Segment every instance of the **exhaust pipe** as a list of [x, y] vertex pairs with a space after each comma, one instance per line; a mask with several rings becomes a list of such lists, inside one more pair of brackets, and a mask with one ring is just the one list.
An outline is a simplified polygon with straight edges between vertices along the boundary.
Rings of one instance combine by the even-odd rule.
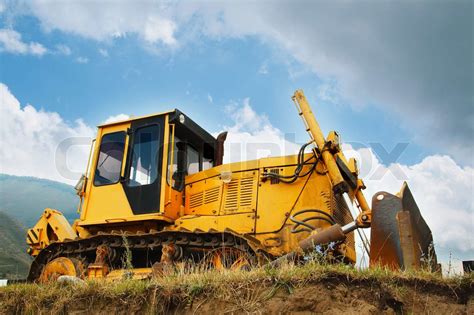
[[227, 131], [224, 131], [219, 134], [216, 139], [216, 148], [214, 160], [214, 166], [222, 165], [223, 163], [224, 149], [224, 143], [227, 137]]

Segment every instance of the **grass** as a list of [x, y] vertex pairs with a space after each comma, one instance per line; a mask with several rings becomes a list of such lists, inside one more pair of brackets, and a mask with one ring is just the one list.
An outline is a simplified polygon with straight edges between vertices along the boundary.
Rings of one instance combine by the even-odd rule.
[[304, 265], [298, 266], [287, 264], [277, 269], [265, 267], [255, 268], [249, 271], [229, 271], [205, 270], [199, 266], [189, 270], [182, 266], [160, 278], [140, 281], [127, 279], [115, 282], [91, 281], [76, 284], [52, 283], [47, 285], [27, 284], [18, 284], [0, 288], [0, 313], [66, 313], [71, 307], [92, 311], [97, 308], [114, 304], [118, 313], [122, 309], [126, 312], [133, 310], [152, 313], [164, 313], [172, 309], [182, 308], [211, 299], [231, 302], [237, 307], [232, 311], [254, 311], [264, 302], [272, 298], [277, 292], [282, 291], [286, 294], [292, 294], [294, 290], [316, 283], [341, 283], [358, 285], [363, 284], [370, 286], [376, 283], [393, 289], [396, 294], [403, 295], [405, 286], [415, 286], [429, 290], [441, 289], [451, 291], [456, 295], [461, 295], [464, 290], [472, 291], [474, 275], [444, 279], [439, 274], [424, 271], [410, 272], [394, 272], [388, 269], [376, 268], [360, 270], [344, 265], [321, 265], [313, 260]]

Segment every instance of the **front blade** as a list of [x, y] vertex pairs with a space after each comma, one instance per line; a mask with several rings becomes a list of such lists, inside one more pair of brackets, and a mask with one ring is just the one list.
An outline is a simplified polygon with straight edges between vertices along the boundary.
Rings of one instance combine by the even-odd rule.
[[387, 266], [393, 269], [418, 269], [423, 266], [427, 266], [433, 269], [437, 267], [436, 255], [433, 245], [432, 233], [422, 216], [410, 190], [405, 182], [402, 187], [401, 191], [396, 195], [385, 192], [380, 192], [375, 194], [372, 200], [371, 248], [370, 251], [370, 266], [378, 265]]

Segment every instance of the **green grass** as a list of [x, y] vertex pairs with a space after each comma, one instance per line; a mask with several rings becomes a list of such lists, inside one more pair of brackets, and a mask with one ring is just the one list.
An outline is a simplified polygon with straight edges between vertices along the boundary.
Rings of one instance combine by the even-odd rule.
[[392, 289], [397, 294], [404, 294], [404, 287], [415, 286], [429, 290], [443, 290], [460, 294], [467, 290], [472, 290], [474, 279], [473, 275], [444, 279], [439, 274], [421, 271], [415, 272], [395, 272], [382, 268], [359, 270], [343, 265], [323, 265], [313, 262], [301, 266], [285, 265], [277, 269], [261, 267], [248, 271], [227, 271], [207, 270], [197, 267], [192, 270], [186, 270], [182, 267], [160, 278], [147, 280], [125, 280], [114, 282], [90, 281], [80, 284], [70, 284], [52, 283], [47, 285], [27, 284], [18, 284], [0, 288], [0, 312], [35, 313], [45, 312], [58, 313], [66, 312], [72, 307], [83, 309], [90, 307], [97, 308], [113, 304], [118, 308], [144, 310], [153, 313], [164, 313], [168, 310], [186, 306], [196, 300], [209, 299], [229, 301], [233, 300], [241, 311], [254, 311], [258, 304], [273, 297], [277, 291], [282, 291], [292, 295], [294, 290], [316, 283], [345, 283], [349, 285], [364, 285], [371, 286], [376, 283]]

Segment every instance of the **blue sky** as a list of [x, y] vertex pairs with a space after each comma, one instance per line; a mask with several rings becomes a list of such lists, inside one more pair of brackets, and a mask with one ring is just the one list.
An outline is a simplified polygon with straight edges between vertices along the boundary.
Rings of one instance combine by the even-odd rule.
[[[320, 88], [326, 84], [308, 65], [303, 64], [275, 44], [267, 42], [256, 36], [241, 38], [204, 38], [177, 49], [161, 47], [153, 51], [148, 50], [134, 33], [118, 39], [101, 42], [58, 31], [43, 32], [39, 19], [29, 16], [21, 16], [15, 19], [14, 30], [20, 33], [24, 42], [38, 42], [52, 51], [41, 56], [3, 53], [0, 60], [1, 68], [0, 78], [24, 105], [28, 103], [45, 110], [59, 113], [64, 119], [72, 121], [81, 117], [87, 124], [96, 125], [109, 116], [123, 113], [137, 115], [147, 114], [176, 107], [187, 113], [211, 132], [217, 131], [229, 125], [223, 110], [229, 103], [248, 98], [255, 111], [267, 115], [272, 124], [286, 134], [295, 134], [298, 142], [304, 142], [306, 135], [290, 99], [295, 89], [303, 88], [311, 102], [324, 131], [339, 130], [345, 142], [355, 142], [357, 146], [376, 142], [381, 144], [390, 152], [396, 143], [405, 142], [410, 144], [397, 161], [411, 164], [419, 162], [434, 151], [430, 147], [415, 141], [413, 130], [406, 126], [389, 110], [383, 110], [367, 102], [364, 106], [356, 108], [339, 96], [334, 102], [319, 98]], [[61, 53], [57, 51], [59, 45], [70, 48], [70, 54]], [[88, 62], [78, 62], [78, 57]]]
[[[439, 250], [445, 259], [452, 250], [457, 258], [472, 258], [474, 221], [473, 182], [474, 146], [472, 1], [365, 2], [359, 3], [333, 1], [327, 2], [286, 1], [242, 2], [131, 1], [111, 2], [89, 1], [0, 1], [0, 137], [3, 146], [11, 149], [0, 151], [0, 172], [17, 175], [30, 175], [73, 183], [76, 178], [65, 178], [58, 173], [55, 153], [61, 140], [68, 137], [93, 137], [96, 125], [110, 117], [121, 114], [139, 115], [179, 108], [212, 133], [230, 128], [230, 139], [235, 142], [307, 142], [307, 135], [291, 101], [294, 89], [303, 88], [324, 131], [337, 130], [353, 149], [350, 154], [360, 158], [369, 197], [378, 190], [397, 192], [404, 179], [408, 181], [425, 216], [434, 233]], [[365, 147], [376, 142], [389, 152], [399, 143], [408, 143], [408, 147], [400, 154], [388, 159]], [[71, 157], [70, 164], [81, 170], [87, 158], [87, 149]], [[449, 212], [456, 222], [447, 227], [444, 218]], [[373, 174], [386, 174], [375, 179]]]

